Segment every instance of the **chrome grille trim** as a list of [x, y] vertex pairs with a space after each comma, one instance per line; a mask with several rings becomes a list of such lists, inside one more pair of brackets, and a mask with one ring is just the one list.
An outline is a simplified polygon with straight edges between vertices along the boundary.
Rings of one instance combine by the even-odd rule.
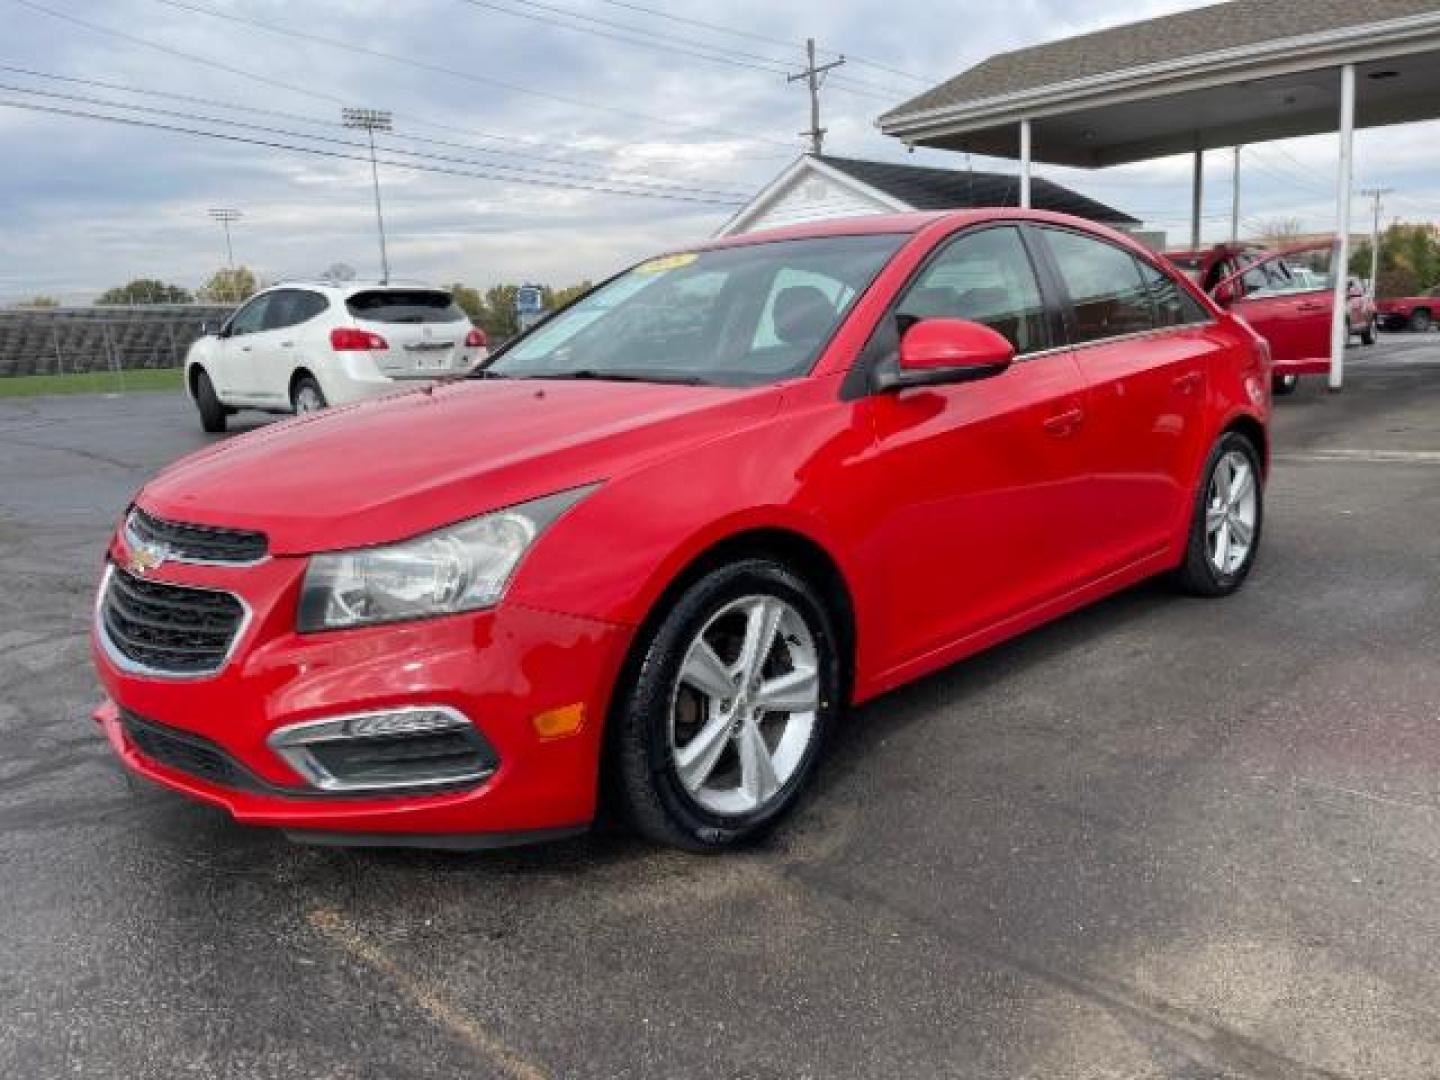
[[224, 669], [231, 659], [248, 629], [253, 617], [253, 611], [243, 598], [233, 593], [222, 590], [182, 585], [171, 582], [158, 582], [169, 589], [185, 590], [227, 597], [239, 605], [240, 613], [225, 649], [212, 665], [191, 669], [168, 669], [133, 659], [113, 637], [105, 616], [116, 574], [124, 573], [111, 562], [107, 562], [97, 596], [94, 613], [94, 628], [96, 639], [108, 660], [117, 668], [129, 674], [168, 680], [191, 680], [212, 677]]

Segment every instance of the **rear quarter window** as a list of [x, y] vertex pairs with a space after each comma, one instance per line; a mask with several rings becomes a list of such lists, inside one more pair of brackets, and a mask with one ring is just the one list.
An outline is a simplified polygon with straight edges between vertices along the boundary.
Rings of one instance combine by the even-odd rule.
[[467, 316], [448, 293], [438, 290], [404, 290], [384, 289], [359, 292], [346, 299], [346, 307], [352, 317], [371, 322], [401, 324], [449, 323], [465, 320]]

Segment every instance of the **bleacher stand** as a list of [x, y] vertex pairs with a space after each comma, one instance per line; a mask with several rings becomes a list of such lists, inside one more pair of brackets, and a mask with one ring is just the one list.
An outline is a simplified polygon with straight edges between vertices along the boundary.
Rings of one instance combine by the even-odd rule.
[[217, 327], [234, 310], [233, 305], [157, 304], [153, 305], [37, 308], [0, 308], [0, 378], [23, 375], [45, 375], [180, 367], [190, 344], [202, 334], [202, 326]]

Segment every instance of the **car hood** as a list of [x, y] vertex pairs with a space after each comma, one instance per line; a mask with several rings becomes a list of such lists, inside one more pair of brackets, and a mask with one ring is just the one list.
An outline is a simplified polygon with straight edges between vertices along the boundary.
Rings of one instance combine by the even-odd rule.
[[501, 507], [621, 475], [650, 461], [772, 416], [780, 400], [773, 391], [594, 381], [518, 380], [471, 380], [300, 417], [226, 440], [178, 461], [156, 476], [137, 497], [137, 503], [154, 515], [177, 521], [264, 531], [275, 555], [292, 555], [385, 543], [415, 535]]

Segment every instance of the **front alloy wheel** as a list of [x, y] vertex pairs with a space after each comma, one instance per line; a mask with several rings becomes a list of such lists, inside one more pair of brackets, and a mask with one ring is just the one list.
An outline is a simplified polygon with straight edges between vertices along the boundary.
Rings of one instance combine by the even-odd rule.
[[785, 566], [765, 558], [749, 558], [715, 569], [685, 588], [641, 643], [637, 669], [623, 678], [630, 690], [618, 701], [610, 730], [609, 780], [625, 817], [642, 833], [662, 842], [699, 851], [731, 847], [758, 837], [792, 807], [811, 774], [841, 698], [841, 668], [831, 616], [810, 584]]

